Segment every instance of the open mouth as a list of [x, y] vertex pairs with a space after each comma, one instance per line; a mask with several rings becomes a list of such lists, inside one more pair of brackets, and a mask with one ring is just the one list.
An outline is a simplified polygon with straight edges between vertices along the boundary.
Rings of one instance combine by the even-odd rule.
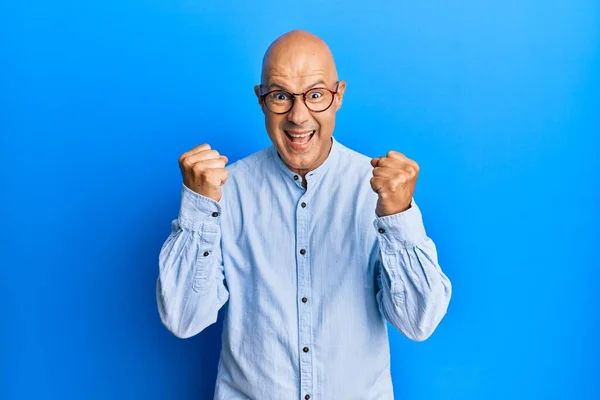
[[284, 131], [285, 134], [291, 147], [297, 149], [302, 149], [306, 148], [311, 141], [316, 131], [312, 131], [300, 133], [291, 133], [287, 131]]

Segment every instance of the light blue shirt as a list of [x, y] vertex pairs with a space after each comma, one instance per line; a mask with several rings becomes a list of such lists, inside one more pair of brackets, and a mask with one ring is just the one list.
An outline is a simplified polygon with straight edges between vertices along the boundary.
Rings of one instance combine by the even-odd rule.
[[270, 146], [228, 166], [229, 175], [220, 202], [201, 196], [183, 186], [179, 215], [160, 253], [157, 299], [161, 321], [178, 338], [192, 337], [215, 322], [222, 306], [225, 313], [215, 396], [217, 400], [251, 399], [256, 400], [348, 400], [393, 399], [387, 321], [410, 339], [421, 342], [431, 335], [445, 314], [451, 297], [451, 283], [439, 267], [435, 244], [426, 234], [419, 208], [413, 199], [410, 209], [397, 214], [377, 218], [375, 211], [378, 196], [369, 185], [372, 174], [371, 158], [350, 149], [333, 138], [332, 148], [325, 162], [306, 175], [307, 189], [303, 188], [302, 177], [291, 171], [281, 160], [274, 146]]

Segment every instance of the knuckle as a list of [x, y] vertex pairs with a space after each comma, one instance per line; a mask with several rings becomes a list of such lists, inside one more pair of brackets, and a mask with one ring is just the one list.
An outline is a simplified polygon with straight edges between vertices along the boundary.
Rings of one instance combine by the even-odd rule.
[[197, 163], [190, 167], [190, 168], [193, 172], [197, 174], [201, 174], [205, 169], [203, 165], [201, 163]]
[[181, 160], [180, 164], [184, 169], [188, 170], [192, 167], [192, 163], [188, 157], [186, 157]]
[[403, 172], [397, 176], [396, 181], [399, 184], [403, 184], [407, 182], [409, 178], [408, 174], [407, 174]]
[[219, 158], [220, 155], [219, 155], [218, 151], [214, 150], [206, 150], [201, 153], [201, 155], [202, 161], [206, 161], [215, 159]]

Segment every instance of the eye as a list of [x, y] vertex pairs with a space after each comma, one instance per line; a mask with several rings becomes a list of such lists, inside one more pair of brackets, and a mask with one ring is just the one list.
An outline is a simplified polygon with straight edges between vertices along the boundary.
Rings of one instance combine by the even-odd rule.
[[286, 101], [290, 99], [290, 95], [285, 92], [281, 91], [277, 92], [274, 92], [270, 94], [270, 98], [274, 101]]
[[308, 95], [309, 99], [318, 99], [322, 97], [324, 92], [316, 90], [315, 91], [311, 91]]

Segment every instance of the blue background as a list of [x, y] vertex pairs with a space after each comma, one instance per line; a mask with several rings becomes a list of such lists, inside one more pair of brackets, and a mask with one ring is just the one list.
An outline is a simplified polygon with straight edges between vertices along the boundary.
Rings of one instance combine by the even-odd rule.
[[160, 324], [154, 297], [158, 252], [178, 211], [180, 178], [177, 160], [182, 152], [207, 141], [234, 161], [270, 144], [252, 89], [259, 79], [261, 56], [271, 40], [288, 30], [301, 27], [324, 37], [334, 52], [341, 77], [349, 83], [344, 104], [338, 115], [337, 140], [374, 158], [393, 148], [418, 161], [422, 169], [415, 196], [423, 210], [429, 235], [437, 242], [441, 264], [453, 282], [454, 293], [448, 314], [430, 340], [416, 344], [391, 330], [393, 380], [397, 399], [600, 399], [600, 260], [600, 138], [600, 3], [582, 0], [369, 2], [345, 1], [283, 3], [215, 1], [63, 0], [52, 2], [3, 2], [0, 6], [0, 179], [1, 262], [0, 399], [212, 399], [222, 320], [190, 340], [178, 340]]

